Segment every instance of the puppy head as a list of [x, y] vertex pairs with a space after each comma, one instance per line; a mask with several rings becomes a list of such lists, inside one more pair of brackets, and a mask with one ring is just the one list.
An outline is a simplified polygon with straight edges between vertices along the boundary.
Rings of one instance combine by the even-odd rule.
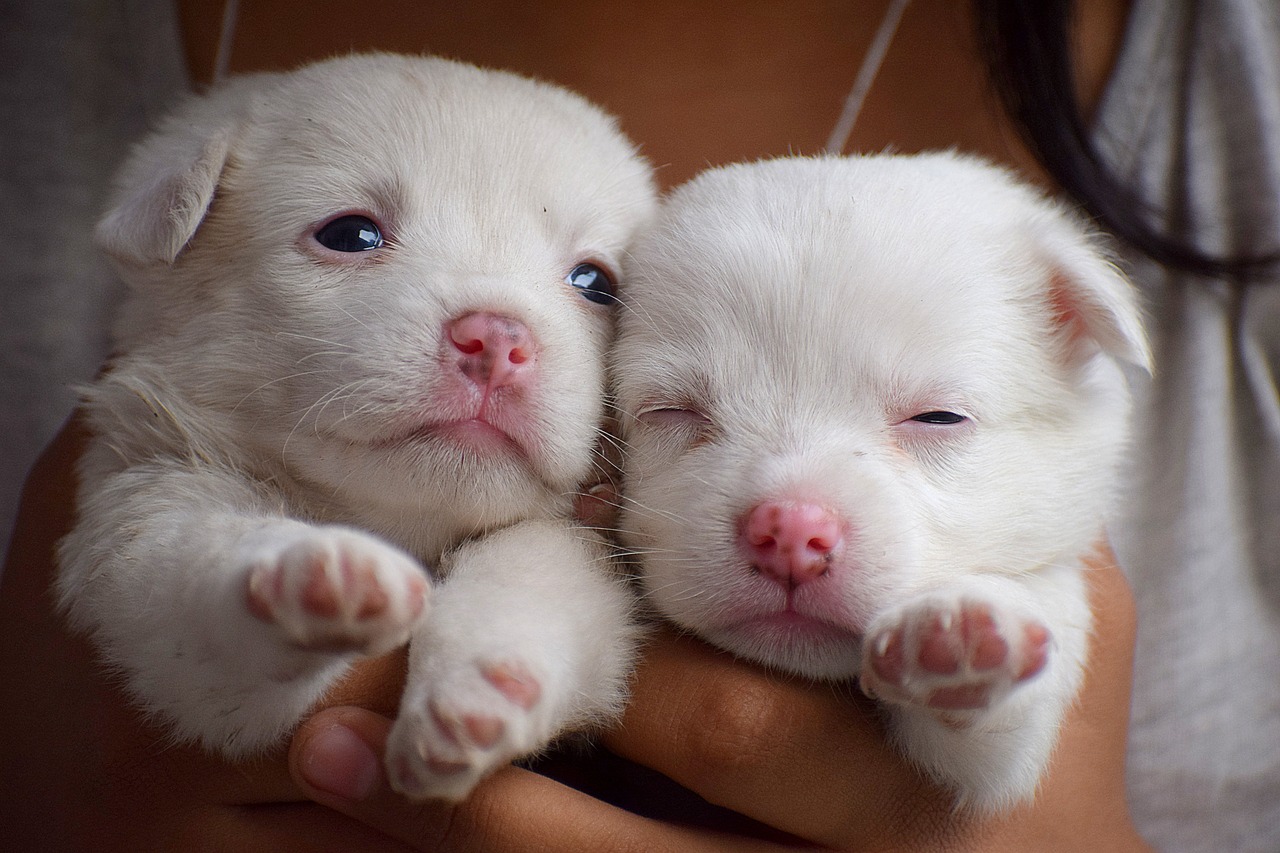
[[608, 117], [573, 94], [531, 80], [438, 59], [372, 55], [335, 59], [288, 74], [248, 77], [188, 103], [134, 153], [96, 235], [134, 289], [119, 331], [122, 348], [183, 392], [199, 414], [268, 467], [283, 462], [291, 476], [355, 504], [453, 507], [472, 524], [502, 519], [530, 498], [567, 491], [587, 473], [602, 405], [604, 352], [612, 327], [611, 293], [624, 246], [655, 205], [650, 170]]
[[662, 612], [709, 639], [746, 656], [818, 677], [847, 677], [856, 671], [860, 638], [873, 616], [926, 584], [959, 572], [1022, 572], [1081, 553], [1099, 531], [1125, 429], [1127, 394], [1118, 362], [1146, 365], [1148, 356], [1131, 290], [1073, 218], [992, 167], [950, 155], [832, 159], [790, 159], [711, 170], [673, 193], [661, 217], [634, 247], [612, 368], [627, 451], [622, 526], [628, 545], [640, 553], [648, 594]]

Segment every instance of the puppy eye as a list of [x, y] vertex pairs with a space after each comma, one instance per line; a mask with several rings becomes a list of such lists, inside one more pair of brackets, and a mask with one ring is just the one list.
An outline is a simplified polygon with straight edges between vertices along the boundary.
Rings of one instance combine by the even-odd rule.
[[608, 273], [597, 265], [590, 263], [581, 263], [574, 267], [566, 278], [566, 282], [571, 286], [579, 290], [583, 297], [597, 304], [610, 305], [615, 302], [615, 285]]
[[711, 438], [716, 432], [715, 423], [705, 414], [696, 408], [681, 405], [655, 406], [641, 409], [636, 416], [637, 421], [654, 434], [677, 442], [682, 446], [698, 446]]
[[336, 252], [353, 253], [374, 250], [383, 246], [384, 238], [377, 224], [367, 217], [355, 214], [349, 214], [337, 218], [327, 223], [315, 233], [315, 240], [326, 248]]
[[947, 426], [960, 424], [968, 420], [965, 416], [953, 412], [945, 411], [930, 411], [915, 416], [909, 419], [923, 424]]
[[703, 414], [693, 409], [680, 406], [670, 406], [666, 407], [654, 407], [643, 410], [637, 415], [638, 419], [650, 425], [668, 428], [691, 428], [700, 429], [710, 425], [710, 420]]

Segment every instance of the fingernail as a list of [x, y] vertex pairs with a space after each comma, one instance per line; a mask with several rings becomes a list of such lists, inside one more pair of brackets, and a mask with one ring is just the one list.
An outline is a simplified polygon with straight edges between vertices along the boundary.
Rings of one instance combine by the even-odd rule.
[[315, 734], [305, 746], [301, 764], [302, 777], [313, 787], [348, 800], [363, 800], [373, 792], [380, 775], [379, 759], [363, 740], [347, 727], [335, 724]]

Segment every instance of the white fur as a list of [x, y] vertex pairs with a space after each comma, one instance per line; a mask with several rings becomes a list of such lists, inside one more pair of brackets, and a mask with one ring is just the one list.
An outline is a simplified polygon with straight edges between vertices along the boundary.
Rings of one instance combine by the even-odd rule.
[[[88, 632], [139, 702], [182, 738], [238, 758], [274, 747], [355, 658], [413, 640], [406, 698], [387, 756], [394, 782], [413, 796], [461, 797], [484, 772], [545, 745], [560, 730], [614, 713], [621, 701], [633, 645], [627, 591], [610, 571], [602, 541], [569, 521], [572, 492], [592, 474], [612, 309], [588, 301], [564, 279], [582, 261], [618, 270], [624, 245], [655, 206], [650, 171], [609, 118], [576, 96], [546, 84], [439, 59], [370, 55], [331, 60], [289, 74], [246, 77], [186, 103], [130, 158], [97, 236], [130, 285], [111, 368], [84, 396], [94, 437], [81, 466], [80, 521], [62, 545], [58, 594], [74, 625]], [[479, 393], [450, 367], [446, 322], [481, 310], [523, 322], [539, 345], [536, 380], [492, 395], [489, 417], [513, 442], [411, 435], [428, 424], [473, 417]], [[351, 211], [375, 218], [389, 241], [381, 250], [348, 255], [324, 250], [312, 236], [319, 225]], [[485, 666], [511, 667], [541, 680], [540, 701], [526, 709], [486, 687]], [[440, 706], [484, 731], [483, 745], [442, 730], [430, 712]], [[337, 602], [332, 615], [313, 600], [317, 589]]]
[[[670, 619], [747, 658], [820, 679], [858, 678], [884, 698], [893, 732], [911, 760], [955, 791], [960, 805], [988, 813], [1032, 797], [1081, 679], [1091, 625], [1080, 561], [1101, 533], [1127, 431], [1128, 394], [1119, 362], [1148, 365], [1147, 349], [1132, 291], [1073, 216], [989, 165], [947, 153], [909, 157], [793, 158], [710, 170], [677, 190], [630, 254], [625, 305], [612, 365], [627, 452], [621, 528], [639, 558], [649, 599]], [[864, 664], [894, 629], [912, 638], [929, 618], [951, 626], [964, 607], [988, 606], [1013, 660], [1026, 653], [1025, 626], [1043, 625], [1051, 634], [1046, 667], [1020, 683], [1006, 667], [981, 676], [914, 673], [899, 687], [880, 685]], [[760, 620], [787, 604], [783, 588], [752, 569], [738, 527], [747, 510], [763, 500], [815, 501], [838, 512], [846, 534], [829, 572], [794, 592], [800, 628], [771, 627]], [[931, 690], [989, 677], [990, 701], [983, 709], [942, 712], [925, 706]], [[910, 419], [938, 409], [968, 416], [960, 426], [929, 426]]]

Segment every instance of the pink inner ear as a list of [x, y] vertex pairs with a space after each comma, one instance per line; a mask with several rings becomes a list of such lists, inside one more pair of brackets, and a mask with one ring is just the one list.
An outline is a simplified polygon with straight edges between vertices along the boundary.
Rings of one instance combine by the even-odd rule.
[[1137, 301], [1137, 294], [1121, 272], [1089, 246], [1062, 234], [1046, 234], [1044, 251], [1048, 275], [1039, 282], [1052, 333], [1066, 358], [1080, 364], [1103, 352], [1114, 359], [1149, 371], [1151, 361]]
[[1087, 315], [1080, 304], [1068, 278], [1060, 272], [1053, 272], [1049, 287], [1049, 299], [1055, 324], [1061, 329], [1072, 349], [1077, 349], [1086, 341], [1096, 344], [1091, 333]]

